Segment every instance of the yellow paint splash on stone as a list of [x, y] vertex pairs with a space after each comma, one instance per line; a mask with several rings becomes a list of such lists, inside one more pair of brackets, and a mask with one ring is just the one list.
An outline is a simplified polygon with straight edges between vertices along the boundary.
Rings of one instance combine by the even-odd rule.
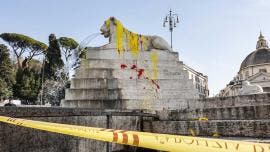
[[221, 137], [220, 136], [218, 132], [214, 132], [212, 136], [217, 138]]
[[[112, 24], [110, 19], [106, 21], [106, 25], [108, 29], [112, 27], [110, 26], [114, 26], [116, 33], [115, 37], [116, 39], [116, 51], [117, 49], [119, 55], [123, 55], [123, 60], [125, 51], [130, 51], [131, 55], [137, 59], [135, 60], [138, 60], [140, 51], [146, 51], [149, 44], [147, 37], [144, 36], [130, 31], [123, 27], [122, 23], [118, 20], [114, 20], [116, 21]], [[148, 64], [147, 62], [147, 66], [144, 72], [144, 78], [148, 79], [149, 83], [144, 89], [145, 89], [145, 94], [144, 99], [140, 106], [143, 106], [140, 108], [145, 109], [152, 109], [151, 101], [153, 100], [153, 93], [155, 99], [158, 99], [157, 89], [155, 85], [153, 84], [152, 80], [156, 80], [158, 77], [158, 59], [159, 61], [158, 55], [156, 50], [152, 50], [154, 51], [150, 54], [151, 68]]]
[[156, 51], [153, 51], [153, 52], [150, 57], [152, 64], [152, 74], [151, 78], [152, 80], [156, 80], [158, 77], [158, 56]]
[[197, 119], [200, 121], [208, 121], [208, 118], [206, 117], [201, 117]]
[[189, 129], [189, 131], [191, 135], [191, 136], [195, 137], [196, 135], [196, 134], [195, 130], [191, 129]]

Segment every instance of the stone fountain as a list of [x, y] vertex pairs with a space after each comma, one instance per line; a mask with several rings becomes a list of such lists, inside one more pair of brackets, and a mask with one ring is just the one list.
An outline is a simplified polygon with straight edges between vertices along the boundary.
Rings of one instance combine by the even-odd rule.
[[105, 21], [103, 26], [101, 27], [101, 31], [105, 38], [109, 38], [109, 43], [100, 47], [86, 47], [86, 58], [82, 59], [80, 67], [76, 70], [75, 77], [71, 80], [71, 84], [70, 88], [66, 89], [66, 94], [65, 99], [61, 105], [65, 107], [84, 107], [96, 109], [146, 109], [153, 110], [176, 109], [180, 109], [187, 106], [185, 100], [199, 97], [192, 82], [188, 77], [188, 73], [183, 68], [183, 62], [179, 61], [179, 57], [177, 52], [173, 52], [167, 42], [162, 38], [158, 36], [147, 36], [134, 33], [124, 28], [120, 21], [113, 17]]

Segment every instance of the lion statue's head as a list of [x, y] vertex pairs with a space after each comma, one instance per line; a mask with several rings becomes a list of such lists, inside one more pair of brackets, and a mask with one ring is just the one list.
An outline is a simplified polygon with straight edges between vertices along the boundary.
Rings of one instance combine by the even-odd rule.
[[116, 18], [114, 17], [109, 17], [111, 18], [107, 19], [101, 27], [100, 30], [102, 35], [106, 38], [110, 37], [111, 33], [110, 24], [112, 24], [116, 25]]

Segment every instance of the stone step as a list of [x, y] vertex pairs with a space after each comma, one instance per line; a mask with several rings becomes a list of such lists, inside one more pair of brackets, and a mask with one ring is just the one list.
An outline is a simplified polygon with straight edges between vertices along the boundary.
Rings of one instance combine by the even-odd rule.
[[149, 132], [151, 132], [169, 134], [191, 135], [191, 133], [190, 128], [194, 132], [196, 136], [212, 136], [216, 133], [223, 137], [229, 136], [232, 137], [236, 136], [237, 137], [250, 137], [257, 138], [255, 137], [264, 138], [270, 138], [270, 119], [266, 119], [268, 120], [220, 120], [198, 121], [149, 121], [145, 121], [144, 124], [144, 131]]
[[70, 107], [80, 107], [87, 108], [100, 109], [104, 109], [105, 105], [111, 107], [107, 109], [139, 109], [144, 110], [142, 109], [149, 110], [154, 110], [152, 109], [158, 110], [162, 110], [163, 108], [174, 109], [181, 109], [181, 107], [187, 107], [186, 103], [184, 99], [178, 99], [180, 98], [176, 99], [169, 99], [165, 100], [159, 99], [122, 99], [112, 100], [89, 100], [87, 99], [83, 100], [77, 99], [79, 100], [66, 100], [61, 102], [61, 106]]
[[86, 100], [84, 99], [93, 100], [116, 100], [121, 98], [121, 94], [120, 89], [66, 89], [65, 92], [66, 90], [65, 96], [65, 100], [75, 100], [73, 99], [80, 100]]
[[123, 109], [122, 106], [122, 100], [118, 100], [119, 99], [115, 100], [66, 100], [62, 102], [61, 101], [61, 106], [68, 107], [81, 107], [93, 109], [97, 110], [98, 109]]
[[[122, 59], [135, 60], [136, 58], [130, 52], [126, 52], [122, 55], [121, 55], [114, 49], [98, 50], [90, 49], [92, 50], [88, 50], [86, 54], [86, 59], [116, 59], [120, 60]], [[171, 52], [163, 50], [155, 50], [156, 53], [159, 61], [161, 60], [174, 61], [178, 61], [178, 52]], [[153, 53], [153, 51], [141, 51], [139, 54], [139, 60], [151, 60], [151, 56]]]
[[150, 74], [151, 72], [152, 74], [154, 70], [157, 70], [159, 75], [160, 73], [164, 72], [165, 73], [171, 73], [176, 72], [185, 73], [187, 72], [179, 67], [165, 67], [154, 69], [150, 66], [151, 67], [143, 68], [139, 67], [135, 69], [132, 69], [132, 66], [129, 66], [123, 69], [122, 70], [119, 64], [119, 68], [114, 68], [104, 67], [100, 68], [92, 67], [89, 68], [83, 67], [80, 68], [76, 71], [80, 73], [81, 72], [92, 70], [100, 69], [101, 70], [111, 70], [119, 72], [132, 71], [139, 71], [139, 69], [142, 69]]
[[71, 80], [71, 84], [70, 88], [74, 88], [78, 89], [89, 88], [89, 89], [93, 88], [106, 89], [104, 88], [110, 89], [119, 88], [118, 85], [118, 80], [114, 78], [115, 79], [98, 78], [83, 78], [77, 79], [79, 78], [74, 78]]
[[[248, 120], [265, 119], [269, 119], [270, 117], [270, 104], [266, 105], [250, 106], [243, 106], [227, 107], [215, 108], [195, 109], [187, 109], [183, 110], [169, 111], [167, 118], [163, 117], [163, 119], [173, 120], [177, 121], [178, 120], [193, 120], [204, 117], [208, 118], [210, 120]], [[163, 115], [164, 116], [163, 112], [160, 112], [159, 115]]]
[[187, 106], [185, 100], [186, 99], [180, 98], [174, 99], [172, 98], [164, 100], [165, 99], [150, 99], [144, 98], [146, 99], [135, 99], [123, 100], [123, 105], [127, 107], [127, 109], [139, 109], [156, 110], [163, 110], [164, 108], [167, 109], [181, 109], [181, 107], [185, 107]]
[[[148, 60], [129, 60], [123, 59], [125, 60], [113, 59], [90, 59], [86, 60], [82, 60], [81, 64], [81, 68], [108, 68], [117, 69], [121, 69], [121, 65], [124, 65], [128, 67], [126, 68], [130, 68], [134, 65], [135, 65], [139, 68], [147, 69], [151, 69], [153, 65], [153, 62]], [[164, 61], [162, 60], [157, 62], [157, 68], [160, 69], [166, 69], [178, 67], [179, 69], [183, 69], [183, 64], [178, 63], [181, 61]]]
[[[76, 78], [102, 78], [113, 79], [111, 78], [125, 79], [138, 78], [138, 71], [131, 69], [127, 69], [121, 70], [123, 69], [119, 69], [101, 68], [103, 69], [97, 68], [99, 69], [93, 68], [88, 68], [90, 69], [86, 69], [78, 70], [76, 72]], [[182, 79], [187, 80], [188, 78], [188, 77], [185, 71], [176, 71], [169, 69], [165, 69], [163, 70], [159, 70], [158, 72], [157, 79]], [[153, 70], [144, 70], [142, 76], [139, 78], [154, 77], [154, 72], [151, 71]]]
[[197, 109], [204, 108], [202, 109], [209, 108], [218, 108], [225, 107], [244, 106], [248, 106], [265, 105], [269, 105], [270, 103], [269, 97], [270, 99], [270, 93], [263, 93], [259, 94], [254, 94], [238, 96], [222, 97], [215, 97], [203, 99], [195, 100], [188, 100], [190, 109]]
[[87, 89], [87, 88], [91, 89], [98, 88], [102, 89], [109, 88], [107, 89], [120, 88], [124, 88], [128, 90], [136, 88], [137, 89], [141, 89], [154, 88], [158, 86], [159, 88], [163, 90], [172, 89], [179, 89], [184, 88], [192, 85], [187, 85], [187, 83], [191, 83], [193, 82], [178, 80], [180, 79], [168, 79], [152, 80], [154, 81], [147, 79], [122, 79], [120, 80], [116, 79], [96, 78], [74, 78], [71, 80], [71, 84], [70, 88], [73, 89], [73, 88], [78, 89]]
[[133, 90], [121, 89], [118, 88], [114, 89], [66, 89], [66, 94], [65, 99], [68, 100], [102, 100], [109, 99], [107, 100], [127, 99], [148, 99], [146, 98], [153, 99], [160, 99], [164, 100], [171, 99], [178, 99], [189, 98], [190, 94], [188, 93], [191, 92], [188, 88], [183, 87], [182, 90], [178, 90], [170, 89], [165, 90], [153, 88], [148, 88], [140, 90], [141, 89], [134, 88]]
[[111, 79], [116, 78], [113, 75], [113, 69], [109, 69], [109, 68], [107, 69], [96, 69], [80, 70], [76, 70], [76, 78], [104, 78]]

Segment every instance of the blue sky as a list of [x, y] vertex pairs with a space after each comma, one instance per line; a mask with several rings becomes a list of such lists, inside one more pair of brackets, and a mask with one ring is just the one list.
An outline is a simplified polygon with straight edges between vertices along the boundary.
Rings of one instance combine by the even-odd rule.
[[[57, 36], [67, 36], [75, 39], [81, 41], [90, 34], [99, 32], [99, 28], [109, 16], [114, 16], [121, 20], [125, 27], [135, 32], [152, 35], [159, 35], [170, 41], [170, 35], [167, 28], [162, 28], [162, 19], [169, 10], [171, 8], [180, 15], [180, 22], [174, 32], [174, 50], [179, 52], [180, 58], [184, 63], [205, 74], [208, 75], [210, 92], [211, 95], [215, 94], [227, 84], [237, 73], [243, 59], [252, 51], [254, 51], [259, 33], [260, 29], [266, 38], [270, 40], [270, 0], [132, 0], [67, 0], [7, 0], [1, 2], [0, 9], [0, 33], [5, 32], [14, 32], [24, 34], [46, 43], [50, 33], [54, 33]], [[104, 38], [100, 36], [93, 41], [90, 45], [98, 45], [107, 42]]]

